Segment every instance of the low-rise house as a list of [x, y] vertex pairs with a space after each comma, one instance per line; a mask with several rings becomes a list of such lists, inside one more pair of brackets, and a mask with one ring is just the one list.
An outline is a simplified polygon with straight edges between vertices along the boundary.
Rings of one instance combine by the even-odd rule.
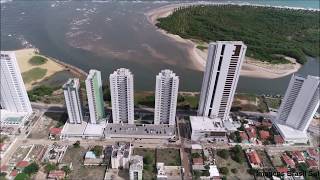
[[120, 167], [127, 169], [129, 168], [129, 162], [131, 157], [132, 149], [131, 144], [126, 142], [117, 142], [116, 144], [112, 146], [111, 164], [113, 169], [117, 169]]
[[287, 167], [278, 167], [277, 166], [276, 171], [282, 174], [287, 174], [289, 170]]
[[47, 177], [47, 179], [52, 180], [60, 180], [64, 179], [66, 174], [65, 173], [63, 170], [54, 170], [50, 171]]
[[129, 174], [130, 180], [142, 180], [143, 174], [142, 175], [143, 171], [143, 157], [141, 156], [135, 155], [131, 157], [130, 163]]
[[285, 141], [284, 140], [281, 136], [282, 135], [275, 135], [274, 138], [275, 144], [278, 145], [284, 144]]
[[246, 152], [247, 157], [252, 168], [260, 168], [262, 164], [262, 162], [257, 152], [256, 151], [256, 150], [251, 149], [247, 149]]
[[97, 157], [96, 156], [93, 151], [90, 151], [86, 152], [84, 160], [84, 165], [87, 166], [95, 166], [102, 165], [103, 163], [103, 158]]
[[270, 136], [270, 135], [269, 131], [264, 130], [260, 130], [259, 133], [260, 138], [263, 140], [267, 140]]
[[309, 169], [319, 169], [319, 166], [317, 161], [313, 159], [307, 159], [306, 162], [307, 166], [308, 164]]
[[257, 140], [256, 136], [257, 136], [256, 130], [254, 126], [250, 126], [246, 128], [245, 129], [245, 130], [249, 138], [250, 143], [251, 142], [255, 142]]
[[305, 159], [302, 153], [303, 152], [298, 151], [294, 151], [291, 153], [294, 160], [299, 163], [305, 162]]
[[240, 131], [239, 134], [240, 138], [241, 136], [242, 143], [249, 143], [249, 138], [247, 134], [243, 131]]
[[55, 140], [55, 139], [59, 138], [61, 134], [62, 128], [57, 128], [53, 127], [55, 128], [50, 128], [49, 133], [49, 139]]
[[310, 157], [316, 160], [319, 160], [319, 156], [320, 156], [318, 152], [313, 148], [309, 148], [308, 147], [307, 152], [309, 156]]
[[165, 171], [164, 164], [165, 163], [160, 162], [156, 164], [157, 170], [157, 180], [166, 180], [168, 178]]
[[288, 168], [289, 167], [294, 168], [295, 167], [295, 163], [293, 159], [291, 159], [288, 155], [284, 153], [285, 154], [282, 154], [281, 158]]
[[51, 145], [50, 145], [46, 151], [43, 158], [43, 161], [53, 163], [59, 163], [63, 158], [68, 146], [62, 146], [55, 144]]
[[193, 163], [193, 165], [203, 165], [204, 161], [203, 162], [203, 158], [199, 157], [198, 158], [194, 158], [192, 159]]
[[10, 176], [11, 178], [12, 176], [12, 179], [17, 176], [17, 174], [20, 172], [16, 169], [15, 169], [11, 171]]
[[26, 167], [30, 164], [28, 161], [21, 161], [17, 163], [16, 166], [17, 169], [21, 170]]
[[209, 166], [210, 180], [220, 180], [221, 179], [219, 171], [216, 165], [211, 165]]

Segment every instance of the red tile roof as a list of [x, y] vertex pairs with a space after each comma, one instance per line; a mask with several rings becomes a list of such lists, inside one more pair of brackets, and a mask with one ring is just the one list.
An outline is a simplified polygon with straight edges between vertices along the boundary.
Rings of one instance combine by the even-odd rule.
[[284, 143], [284, 139], [280, 136], [282, 135], [275, 135], [274, 138], [275, 143], [278, 144], [283, 144]]
[[250, 139], [253, 138], [257, 137], [256, 136], [256, 129], [253, 127], [248, 127], [250, 128], [245, 128], [246, 131]]
[[304, 161], [305, 159], [301, 152], [299, 151], [293, 151], [292, 154], [295, 160], [296, 159], [298, 161]]
[[306, 162], [309, 168], [317, 168], [318, 166], [317, 161], [312, 159], [307, 159]]
[[51, 128], [50, 130], [50, 134], [57, 135], [61, 133], [62, 129], [63, 128]]
[[272, 128], [272, 122], [269, 120], [262, 120], [262, 126], [265, 126], [270, 128], [271, 126]]
[[4, 165], [3, 164], [0, 168], [0, 171], [3, 172], [8, 170], [8, 166]]
[[29, 164], [29, 162], [27, 161], [21, 161], [17, 163], [16, 166], [16, 167], [23, 168], [28, 166]]
[[18, 172], [19, 174], [18, 170], [15, 169], [11, 171], [10, 176], [14, 176], [13, 177], [17, 176]]
[[276, 168], [277, 172], [282, 173], [287, 173], [288, 172], [288, 168], [286, 167], [278, 167]]
[[313, 157], [318, 157], [319, 156], [315, 149], [311, 148], [308, 148], [307, 151], [308, 154]]
[[48, 178], [64, 178], [65, 176], [65, 172], [61, 170], [52, 170], [54, 171], [50, 171], [48, 175]]
[[244, 140], [248, 140], [249, 138], [247, 134], [243, 131], [240, 131], [239, 134], [243, 141]]
[[260, 138], [264, 140], [268, 139], [270, 136], [270, 135], [269, 131], [268, 131], [263, 130], [259, 131]]
[[196, 165], [203, 165], [203, 158], [199, 157], [200, 158], [193, 158], [193, 164]]
[[261, 164], [261, 160], [259, 156], [255, 150], [252, 151], [248, 153], [247, 154], [251, 163], [257, 165]]
[[294, 167], [295, 165], [294, 160], [293, 162], [293, 158], [292, 160], [288, 155], [284, 154], [282, 156], [282, 160], [284, 161], [287, 166]]

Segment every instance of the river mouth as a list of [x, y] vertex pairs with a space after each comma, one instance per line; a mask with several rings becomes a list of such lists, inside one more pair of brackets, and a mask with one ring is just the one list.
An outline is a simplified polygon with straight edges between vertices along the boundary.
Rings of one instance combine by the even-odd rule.
[[[4, 50], [12, 50], [27, 46], [33, 46], [40, 49], [41, 53], [55, 58], [80, 68], [86, 71], [90, 69], [96, 69], [101, 71], [104, 83], [108, 78], [109, 74], [113, 72], [115, 69], [123, 67], [128, 68], [134, 73], [135, 91], [145, 90], [153, 91], [155, 87], [155, 76], [163, 69], [172, 69], [180, 78], [180, 84], [179, 89], [182, 91], [199, 91], [201, 87], [203, 73], [195, 69], [192, 61], [188, 55], [185, 45], [174, 42], [162, 34], [157, 31], [156, 27], [149, 23], [144, 13], [152, 9], [168, 4], [169, 3], [161, 3], [145, 2], [141, 3], [127, 2], [111, 2], [107, 3], [93, 2], [78, 2], [74, 1], [68, 2], [53, 2], [47, 1], [41, 2], [33, 1], [26, 3], [17, 1], [6, 3], [1, 8], [1, 48]], [[285, 90], [289, 80], [289, 76], [282, 78], [270, 80], [253, 78], [241, 77], [236, 91], [240, 92], [274, 94], [282, 94]], [[298, 73], [306, 74], [314, 72], [315, 76], [319, 74], [319, 61], [311, 60]]]

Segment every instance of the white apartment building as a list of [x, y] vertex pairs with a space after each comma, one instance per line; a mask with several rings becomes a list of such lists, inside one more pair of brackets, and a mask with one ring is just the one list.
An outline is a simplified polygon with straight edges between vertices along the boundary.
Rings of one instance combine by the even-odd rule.
[[83, 120], [83, 117], [82, 106], [79, 91], [80, 86], [79, 79], [75, 78], [70, 78], [63, 86], [64, 95], [69, 119], [69, 123], [73, 124], [78, 123], [76, 124], [81, 124]]
[[129, 69], [121, 68], [115, 71], [111, 74], [109, 78], [110, 82], [110, 88], [112, 105], [112, 109], [113, 123], [123, 123], [134, 124], [134, 97], [133, 80], [133, 76]]
[[174, 73], [170, 70], [166, 69], [167, 70], [162, 70], [156, 77], [155, 103], [154, 124], [158, 125], [159, 124], [165, 124], [174, 125], [175, 123], [176, 109], [178, 93], [179, 83], [179, 77]]
[[130, 180], [142, 180], [143, 166], [143, 157], [138, 155], [135, 155], [131, 157], [130, 165], [129, 170], [129, 176]]
[[90, 121], [92, 124], [96, 124], [100, 120], [105, 117], [104, 104], [102, 87], [101, 72], [96, 70], [90, 70], [86, 80], [85, 81], [87, 94], [88, 104], [90, 115]]
[[281, 104], [277, 118], [277, 123], [288, 126], [294, 129], [299, 131], [306, 132], [311, 121], [319, 106], [320, 100], [319, 89], [320, 79], [319, 77], [311, 76], [310, 75], [305, 78], [297, 75], [293, 75], [291, 79], [283, 100]]
[[6, 51], [1, 51], [1, 59], [0, 63], [1, 69], [1, 91], [0, 102], [1, 108], [11, 112], [24, 113], [31, 113], [32, 109], [23, 80], [21, 74], [14, 52]]
[[240, 74], [241, 66], [245, 57], [246, 47], [243, 42], [239, 41], [217, 41], [217, 42], [209, 44], [207, 62], [202, 84], [198, 112], [198, 116], [205, 116], [211, 118], [219, 118], [223, 120], [227, 120], [229, 115], [230, 110]]

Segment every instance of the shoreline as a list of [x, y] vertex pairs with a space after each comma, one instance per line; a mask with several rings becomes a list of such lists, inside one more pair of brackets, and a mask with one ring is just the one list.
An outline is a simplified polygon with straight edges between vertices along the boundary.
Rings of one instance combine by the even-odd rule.
[[[157, 19], [166, 17], [173, 13], [175, 8], [198, 4], [199, 5], [203, 3], [184, 3], [180, 4], [172, 4], [159, 7], [148, 11], [145, 15], [150, 23], [155, 26], [157, 31], [169, 38], [171, 40], [178, 43], [186, 45], [187, 52], [191, 59], [195, 70], [204, 71], [207, 55], [207, 50], [201, 50], [196, 47], [200, 44], [190, 39], [185, 39], [177, 35], [171, 34], [164, 30], [157, 27], [156, 24], [158, 22]], [[295, 59], [288, 57], [284, 57], [292, 63], [286, 64], [273, 64], [261, 61], [248, 57], [246, 57], [242, 66], [240, 74], [242, 76], [255, 78], [272, 79], [280, 78], [294, 73], [298, 71], [302, 66]], [[223, 5], [227, 4], [238, 5], [246, 5], [266, 7], [270, 7], [272, 6], [260, 5], [247, 4], [225, 3], [204, 3], [206, 5]], [[274, 8], [295, 9], [297, 10], [297, 8], [279, 7]], [[302, 8], [304, 10], [308, 10], [303, 8]]]
[[[28, 72], [33, 69], [38, 68], [40, 68], [46, 70], [46, 72], [44, 76], [40, 78], [32, 80], [29, 82], [25, 83], [26, 88], [27, 90], [31, 90], [36, 86], [40, 84], [40, 83], [49, 79], [57, 73], [65, 71], [70, 71], [70, 73], [76, 77], [81, 78], [85, 78], [87, 75], [87, 73], [81, 69], [69, 64], [63, 62], [52, 57], [47, 56], [40, 53], [39, 49], [35, 48], [25, 48], [21, 49], [13, 50], [16, 56], [19, 67], [20, 68], [21, 74]], [[34, 56], [39, 56], [44, 58], [48, 60], [45, 63], [37, 65], [33, 65], [29, 63], [29, 60]]]

